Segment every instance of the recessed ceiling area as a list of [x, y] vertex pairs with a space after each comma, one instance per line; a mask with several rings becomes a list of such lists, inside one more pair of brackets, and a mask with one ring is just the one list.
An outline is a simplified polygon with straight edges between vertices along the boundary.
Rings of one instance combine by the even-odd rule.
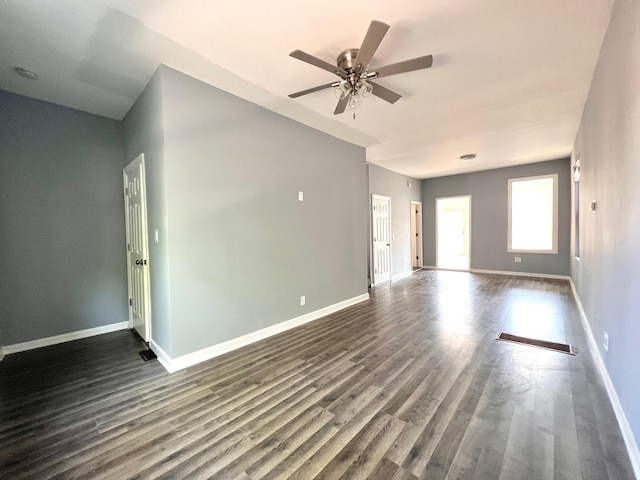
[[[121, 120], [161, 63], [332, 135], [366, 147], [368, 161], [409, 176], [425, 178], [559, 158], [570, 154], [612, 7], [611, 0], [526, 1], [432, 2], [399, 1], [299, 2], [284, 0], [277, 2], [240, 1], [232, 2], [150, 2], [123, 0], [85, 1], [62, 0], [54, 2], [3, 2], [0, 7], [0, 88], [13, 92]], [[405, 97], [393, 105], [373, 96], [362, 101], [354, 121], [351, 114], [332, 115], [337, 101], [331, 88], [291, 100], [287, 94], [336, 80], [336, 76], [288, 56], [296, 48], [333, 63], [346, 48], [358, 48], [372, 20], [379, 20], [391, 26], [374, 57], [372, 68], [432, 53], [433, 67], [376, 80]], [[38, 80], [28, 80], [15, 73], [16, 66], [38, 73]], [[478, 154], [475, 160], [463, 162], [459, 158], [470, 151]]]

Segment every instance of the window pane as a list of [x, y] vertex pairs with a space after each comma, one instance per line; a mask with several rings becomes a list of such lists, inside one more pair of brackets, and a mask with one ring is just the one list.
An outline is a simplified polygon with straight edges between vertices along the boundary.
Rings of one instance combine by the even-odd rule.
[[515, 180], [511, 182], [511, 250], [554, 251], [554, 177], [543, 178], [527, 180]]
[[574, 213], [575, 221], [574, 219], [575, 229], [574, 233], [575, 237], [574, 250], [575, 257], [580, 257], [580, 213], [579, 208], [580, 204], [579, 189], [579, 183], [577, 180], [574, 184]]

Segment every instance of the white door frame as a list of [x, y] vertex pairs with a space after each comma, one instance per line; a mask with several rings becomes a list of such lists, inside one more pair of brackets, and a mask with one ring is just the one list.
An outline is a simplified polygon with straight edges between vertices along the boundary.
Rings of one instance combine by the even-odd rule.
[[[412, 268], [423, 268], [423, 256], [422, 211], [422, 201], [410, 201], [411, 215], [410, 219], [411, 227], [411, 244]], [[418, 241], [414, 238], [418, 236]], [[414, 241], [415, 243], [415, 252], [414, 249]]]
[[[371, 235], [370, 239], [371, 243], [371, 266], [372, 270], [371, 275], [371, 280], [372, 286], [388, 283], [391, 281], [392, 263], [392, 233], [391, 235], [392, 227], [391, 202], [391, 197], [377, 194], [371, 194], [371, 206], [370, 211], [371, 217]], [[389, 233], [389, 279], [378, 283], [375, 280], [375, 252], [374, 237], [375, 229], [373, 219], [373, 199], [383, 200], [388, 202]]]
[[469, 253], [468, 257], [469, 259], [469, 268], [461, 271], [471, 271], [471, 266], [472, 236], [471, 238], [472, 230], [472, 195], [453, 195], [455, 196], [439, 197], [435, 198], [435, 224], [436, 250], [435, 252], [436, 268], [440, 269], [438, 258], [438, 237], [439, 239], [438, 230], [438, 201], [443, 199], [464, 198], [469, 198], [469, 206], [468, 233]]
[[[133, 316], [132, 297], [131, 258], [130, 252], [131, 236], [129, 218], [129, 202], [127, 186], [127, 172], [140, 165], [141, 169], [140, 187], [142, 208], [141, 207], [142, 223], [144, 226], [142, 234], [143, 257], [148, 260], [149, 256], [147, 212], [145, 162], [143, 152], [123, 169], [123, 189], [125, 209], [125, 220], [126, 242], [125, 247], [127, 263], [127, 276], [129, 329], [134, 328]], [[151, 338], [151, 309], [149, 268], [148, 261], [143, 270], [144, 286], [145, 320], [145, 329], [147, 338], [143, 338], [144, 342], [149, 342]]]

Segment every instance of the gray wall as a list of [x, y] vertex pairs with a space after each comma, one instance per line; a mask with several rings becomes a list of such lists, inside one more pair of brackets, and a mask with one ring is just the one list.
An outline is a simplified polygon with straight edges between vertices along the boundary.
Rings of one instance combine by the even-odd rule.
[[[141, 153], [145, 154], [148, 223], [149, 229], [149, 266], [152, 322], [151, 328], [153, 340], [170, 355], [171, 349], [170, 314], [170, 294], [168, 248], [168, 239], [166, 234], [168, 227], [165, 166], [164, 161], [164, 116], [162, 100], [162, 79], [157, 71], [125, 117], [124, 122], [124, 146], [125, 164], [129, 163]], [[151, 224], [163, 232], [158, 243], [154, 242], [154, 233]]]
[[[369, 189], [369, 208], [368, 217], [370, 226], [371, 214], [371, 194], [377, 194], [391, 197], [391, 216], [392, 240], [391, 245], [392, 251], [391, 268], [392, 278], [412, 271], [412, 261], [410, 237], [411, 227], [410, 207], [411, 201], [422, 201], [421, 184], [420, 180], [402, 175], [392, 171], [369, 163], [368, 167]], [[367, 243], [371, 244], [371, 232]], [[369, 272], [372, 272], [371, 260], [371, 254]], [[409, 181], [411, 187], [407, 186]], [[372, 247], [369, 245], [369, 252]]]
[[2, 320], [0, 344], [8, 345], [128, 320], [123, 196], [122, 187], [122, 128], [119, 122], [0, 90], [0, 316]]
[[[569, 275], [571, 186], [568, 159], [550, 161], [459, 175], [422, 180], [424, 247], [424, 265], [436, 266], [436, 247], [435, 208], [436, 198], [452, 196], [471, 195], [471, 269], [493, 270], [562, 275]], [[558, 173], [558, 194], [558, 254], [507, 253], [508, 195], [508, 179], [548, 174]], [[522, 257], [522, 263], [514, 263], [515, 256]]]
[[[639, 1], [619, 0], [615, 2], [610, 25], [605, 37], [574, 148], [574, 157], [580, 156], [581, 167], [580, 190], [580, 260], [572, 259], [571, 271], [600, 351], [636, 439], [640, 440], [640, 216], [640, 26], [640, 5]], [[605, 352], [602, 347], [604, 332], [609, 334], [609, 351]], [[597, 203], [596, 211], [589, 211], [589, 204], [594, 199]]]
[[[365, 156], [364, 149], [319, 132], [168, 68], [162, 66], [159, 72], [162, 92], [166, 178], [167, 225], [150, 221], [149, 230], [159, 229], [161, 238], [168, 239], [172, 344], [170, 354], [177, 357], [264, 328], [367, 292], [367, 226]], [[298, 305], [301, 295], [306, 295], [306, 307]], [[304, 191], [304, 202], [298, 202], [298, 191]]]

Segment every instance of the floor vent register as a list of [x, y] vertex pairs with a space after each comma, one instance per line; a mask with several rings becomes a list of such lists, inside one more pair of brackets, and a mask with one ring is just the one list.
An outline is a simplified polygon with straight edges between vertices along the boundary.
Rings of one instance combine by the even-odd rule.
[[514, 335], [502, 332], [498, 334], [496, 339], [509, 342], [528, 345], [560, 352], [571, 355], [576, 355], [577, 351], [575, 346], [543, 340], [535, 339]]

